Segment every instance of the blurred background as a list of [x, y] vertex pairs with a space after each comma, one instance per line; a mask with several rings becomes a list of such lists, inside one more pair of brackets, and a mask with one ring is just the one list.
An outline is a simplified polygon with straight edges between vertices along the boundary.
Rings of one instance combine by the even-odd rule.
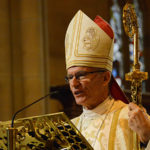
[[[71, 118], [81, 112], [79, 107], [77, 107], [67, 85], [66, 86], [64, 78], [66, 74], [65, 63], [65, 55], [64, 43], [65, 33], [69, 23], [76, 12], [80, 9], [92, 19], [94, 19], [96, 15], [99, 15], [109, 22], [114, 30], [115, 34], [114, 57], [114, 63], [113, 74], [120, 85], [127, 95], [130, 96], [130, 84], [124, 78], [125, 73], [130, 72], [133, 59], [133, 39], [129, 39], [125, 34], [122, 22], [122, 13], [123, 7], [128, 0], [53, 0], [0, 0], [0, 120], [2, 121], [11, 119], [12, 115], [19, 109], [28, 104], [52, 91], [58, 90], [60, 93], [53, 95], [45, 100], [38, 103], [19, 114], [17, 118], [24, 117], [35, 116], [54, 112], [63, 111]], [[131, 0], [130, 2], [134, 5], [137, 15], [139, 27], [140, 57], [141, 70], [150, 73], [150, 14], [150, 0]], [[142, 91], [143, 89], [143, 105], [147, 106], [148, 112], [150, 109], [150, 78], [149, 80], [143, 82]]]

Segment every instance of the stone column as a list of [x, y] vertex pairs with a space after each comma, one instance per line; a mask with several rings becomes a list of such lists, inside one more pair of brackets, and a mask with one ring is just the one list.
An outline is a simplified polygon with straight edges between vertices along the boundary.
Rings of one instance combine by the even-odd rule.
[[11, 40], [10, 31], [10, 22], [9, 9], [8, 4], [9, 4], [8, 0], [1, 0], [0, 9], [0, 92], [0, 120], [10, 119], [11, 118], [13, 106], [12, 105], [13, 96], [12, 89], [12, 77], [11, 75], [12, 71], [11, 67], [12, 67], [11, 61], [12, 63], [11, 54], [11, 43], [10, 38]]
[[[48, 77], [48, 50], [45, 33], [46, 33], [45, 23], [44, 4], [45, 0], [11, 0], [7, 1], [3, 0], [4, 6], [0, 5], [1, 8], [0, 11], [3, 11], [2, 16], [0, 28], [2, 31], [1, 38], [3, 42], [3, 48], [0, 49], [1, 65], [0, 69], [1, 71], [0, 77], [1, 76], [0, 82], [2, 87], [1, 88], [3, 94], [1, 94], [1, 98], [4, 102], [0, 108], [0, 120], [7, 120], [11, 118], [12, 114], [21, 108], [48, 93], [49, 86]], [[24, 117], [38, 115], [45, 113], [45, 106], [46, 102], [43, 101], [22, 112], [18, 117]], [[7, 115], [3, 114], [8, 111]]]

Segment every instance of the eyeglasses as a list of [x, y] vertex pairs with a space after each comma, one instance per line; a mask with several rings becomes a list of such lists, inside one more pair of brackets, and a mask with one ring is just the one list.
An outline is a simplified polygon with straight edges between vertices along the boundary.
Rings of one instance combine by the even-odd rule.
[[80, 80], [86, 79], [86, 77], [87, 75], [100, 72], [100, 73], [105, 72], [107, 71], [103, 70], [98, 70], [96, 71], [87, 72], [85, 71], [80, 71], [75, 74], [76, 75], [71, 75], [71, 74], [66, 76], [65, 78], [66, 82], [70, 82], [73, 78], [74, 76], [77, 80], [81, 81]]

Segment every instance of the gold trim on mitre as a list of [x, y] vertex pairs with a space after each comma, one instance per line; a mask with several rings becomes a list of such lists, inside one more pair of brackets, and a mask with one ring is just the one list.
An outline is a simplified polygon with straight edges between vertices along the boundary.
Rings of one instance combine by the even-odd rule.
[[[113, 48], [114, 38], [112, 38], [107, 34], [105, 30], [98, 25], [85, 14], [80, 10], [75, 14], [69, 25], [66, 33], [65, 42], [66, 62], [66, 67], [67, 69], [73, 66], [81, 66], [96, 67], [106, 69], [110, 71], [112, 71], [113, 53]], [[101, 18], [102, 22], [104, 22], [108, 26], [109, 24]], [[109, 28], [111, 28], [110, 25]]]

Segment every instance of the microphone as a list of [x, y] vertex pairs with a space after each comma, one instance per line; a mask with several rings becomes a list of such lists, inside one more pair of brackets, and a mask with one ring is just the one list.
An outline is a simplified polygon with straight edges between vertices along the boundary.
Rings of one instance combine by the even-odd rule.
[[53, 96], [51, 95], [59, 93], [58, 91], [54, 91], [36, 100], [30, 104], [27, 105], [20, 109], [16, 112], [15, 113], [12, 118], [11, 125], [12, 129], [14, 126], [14, 122], [16, 115], [29, 107], [35, 104], [36, 103], [37, 103], [42, 100], [49, 96]]

